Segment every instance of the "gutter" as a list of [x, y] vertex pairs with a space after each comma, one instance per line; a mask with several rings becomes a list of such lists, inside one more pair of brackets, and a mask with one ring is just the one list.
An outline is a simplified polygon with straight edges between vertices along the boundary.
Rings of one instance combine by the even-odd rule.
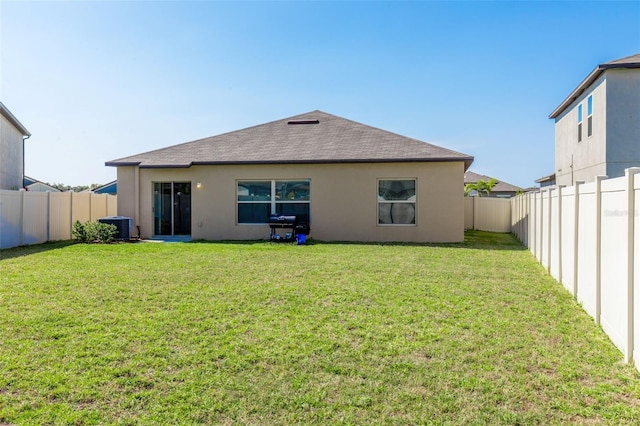
[[640, 68], [640, 63], [634, 63], [601, 64], [596, 67], [571, 93], [548, 117], [550, 119], [555, 119], [585, 91], [594, 82], [608, 69], [619, 69], [628, 68], [626, 69]]

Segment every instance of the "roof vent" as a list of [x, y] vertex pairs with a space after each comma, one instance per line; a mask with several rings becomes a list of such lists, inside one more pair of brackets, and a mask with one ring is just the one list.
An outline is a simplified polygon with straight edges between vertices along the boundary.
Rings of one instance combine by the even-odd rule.
[[319, 124], [319, 120], [315, 119], [313, 120], [292, 120], [288, 121], [287, 125], [296, 125], [315, 124]]

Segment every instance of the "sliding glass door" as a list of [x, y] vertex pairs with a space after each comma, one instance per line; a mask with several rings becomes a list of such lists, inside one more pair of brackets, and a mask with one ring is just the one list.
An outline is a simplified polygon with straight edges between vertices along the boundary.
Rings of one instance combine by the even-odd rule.
[[191, 235], [191, 182], [156, 182], [153, 187], [154, 193], [153, 199], [154, 229], [154, 235]]

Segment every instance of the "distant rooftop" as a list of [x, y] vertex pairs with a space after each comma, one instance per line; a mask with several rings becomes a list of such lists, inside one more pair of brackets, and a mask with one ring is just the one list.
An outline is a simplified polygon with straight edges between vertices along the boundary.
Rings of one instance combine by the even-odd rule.
[[[495, 180], [499, 182], [493, 187], [492, 192], [517, 192], [522, 190], [522, 188], [497, 179]], [[466, 171], [464, 175], [464, 184], [472, 184], [476, 183], [480, 180], [487, 182], [493, 178], [470, 171]]]

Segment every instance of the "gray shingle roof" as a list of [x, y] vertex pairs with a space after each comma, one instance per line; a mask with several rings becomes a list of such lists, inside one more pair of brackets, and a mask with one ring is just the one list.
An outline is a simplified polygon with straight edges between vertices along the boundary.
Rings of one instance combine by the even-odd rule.
[[207, 138], [168, 147], [107, 162], [106, 166], [117, 166], [138, 165], [143, 168], [164, 167], [188, 167], [192, 165], [235, 164], [277, 164], [298, 163], [302, 164], [319, 163], [405, 162], [464, 161], [466, 170], [473, 160], [471, 156], [359, 123], [320, 111], [307, 113]]
[[[471, 171], [466, 171], [464, 175], [464, 184], [475, 183], [479, 181], [479, 180], [488, 181], [493, 178], [488, 176], [479, 174]], [[516, 186], [496, 179], [498, 182], [493, 188], [492, 192], [515, 192], [520, 191], [523, 189]]]
[[598, 65], [578, 86], [549, 116], [550, 120], [556, 118], [570, 105], [604, 72], [609, 69], [624, 68], [640, 68], [640, 54], [636, 54], [630, 56], [614, 60]]

